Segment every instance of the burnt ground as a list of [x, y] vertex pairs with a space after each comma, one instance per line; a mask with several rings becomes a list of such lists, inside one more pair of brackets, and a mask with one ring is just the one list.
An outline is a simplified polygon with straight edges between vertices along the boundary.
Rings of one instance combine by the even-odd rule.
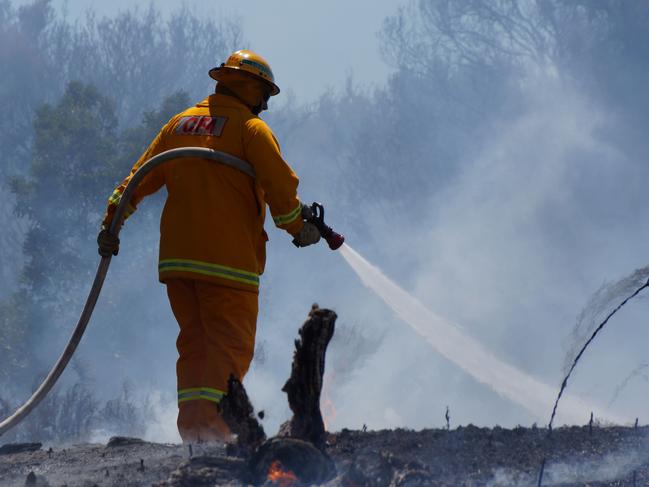
[[[325, 485], [332, 486], [395, 486], [418, 485], [441, 486], [537, 486], [541, 463], [546, 459], [542, 486], [633, 486], [649, 486], [649, 427], [594, 427], [591, 434], [588, 426], [556, 429], [549, 439], [544, 428], [480, 428], [469, 426], [450, 430], [422, 430], [344, 431], [327, 435], [327, 450], [336, 464], [338, 476]], [[116, 441], [109, 445], [88, 444], [62, 448], [44, 448], [31, 452], [5, 453], [0, 447], [0, 486], [127, 486], [171, 486], [246, 485], [246, 462], [228, 454], [232, 449], [222, 445], [207, 447], [194, 446], [190, 459], [188, 446]]]

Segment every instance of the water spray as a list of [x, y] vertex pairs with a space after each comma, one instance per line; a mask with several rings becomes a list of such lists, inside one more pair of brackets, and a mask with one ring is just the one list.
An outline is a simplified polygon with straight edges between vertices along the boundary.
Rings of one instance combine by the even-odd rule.
[[[369, 262], [347, 244], [341, 246], [341, 254], [367, 287], [373, 291], [404, 321], [418, 334], [424, 338], [432, 348], [466, 372], [479, 382], [486, 385], [505, 398], [522, 406], [537, 418], [543, 418], [552, 404], [555, 393], [555, 389], [498, 358], [476, 340], [463, 332], [459, 326], [432, 312], [412, 296], [388, 278], [380, 269]], [[566, 407], [562, 415], [566, 421], [575, 424], [581, 421], [585, 411], [595, 411], [598, 416], [617, 422], [621, 420], [588, 405], [576, 397], [566, 396]]]
[[616, 388], [608, 404], [609, 408], [613, 405], [623, 391], [634, 378], [640, 377], [649, 383], [649, 376], [643, 372], [649, 368], [649, 363], [646, 362], [641, 364], [632, 371]]
[[548, 427], [549, 434], [552, 432], [553, 423], [557, 410], [558, 404], [567, 386], [568, 381], [572, 373], [580, 359], [588, 347], [599, 333], [613, 316], [631, 300], [637, 296], [642, 291], [649, 286], [649, 280], [648, 280], [632, 294], [622, 301], [614, 310], [610, 312], [599, 326], [595, 330], [590, 337], [585, 343], [580, 350], [573, 361], [569, 370], [562, 382], [561, 387], [554, 404]]

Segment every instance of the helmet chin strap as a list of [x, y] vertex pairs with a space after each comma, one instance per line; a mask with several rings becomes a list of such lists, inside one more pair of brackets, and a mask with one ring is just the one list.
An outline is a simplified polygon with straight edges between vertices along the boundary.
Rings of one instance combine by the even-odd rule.
[[218, 83], [215, 89], [215, 93], [234, 97], [246, 106], [255, 115], [259, 115], [263, 111], [268, 109], [267, 100], [263, 99], [261, 102], [256, 105], [252, 106], [247, 102], [233, 90], [229, 88], [221, 83]]

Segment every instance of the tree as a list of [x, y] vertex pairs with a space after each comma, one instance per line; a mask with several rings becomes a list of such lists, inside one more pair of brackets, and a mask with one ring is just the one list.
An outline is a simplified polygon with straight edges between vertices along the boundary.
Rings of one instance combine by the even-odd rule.
[[53, 83], [44, 83], [43, 75], [57, 77], [56, 60], [45, 55], [44, 49], [49, 28], [54, 21], [53, 11], [48, 0], [38, 0], [14, 10], [10, 0], [0, 0], [0, 65], [4, 74], [0, 79], [0, 103], [3, 108], [3, 116], [0, 122], [0, 148], [2, 148], [2, 163], [0, 167], [0, 177], [20, 171], [29, 155], [30, 139], [27, 135], [30, 130], [34, 110], [51, 91]]
[[3, 117], [0, 121], [1, 177], [22, 172], [29, 158], [31, 122], [36, 109], [44, 102], [51, 102], [61, 96], [70, 81], [79, 80], [94, 86], [104, 95], [114, 100], [115, 113], [123, 127], [138, 126], [142, 111], [156, 109], [167, 94], [182, 90], [189, 93], [192, 98], [203, 97], [212, 84], [206, 73], [230, 52], [244, 44], [238, 24], [227, 19], [215, 19], [193, 12], [183, 6], [165, 18], [153, 3], [146, 9], [132, 8], [113, 17], [97, 17], [90, 9], [83, 21], [74, 21], [57, 13], [49, 0], [33, 0], [15, 9], [11, 0], [0, 0], [0, 62], [3, 72], [0, 82], [0, 104], [3, 108]]
[[562, 71], [569, 73], [583, 87], [607, 102], [611, 110], [616, 113], [625, 112], [625, 118], [634, 117], [633, 126], [646, 125], [649, 121], [649, 94], [645, 88], [649, 83], [649, 6], [648, 2], [626, 2], [614, 0], [586, 1], [556, 0], [539, 2], [543, 6], [540, 10], [543, 19], [551, 28], [556, 40], [555, 61]]
[[12, 187], [17, 201], [16, 210], [19, 217], [31, 222], [23, 251], [28, 259], [21, 276], [22, 285], [0, 311], [0, 318], [7, 332], [0, 339], [8, 352], [3, 356], [4, 370], [14, 373], [17, 368], [29, 367], [31, 372], [50, 366], [52, 350], [42, 351], [61, 341], [59, 330], [70, 326], [70, 304], [79, 307], [87, 292], [87, 281], [91, 279], [97, 259], [95, 240], [107, 201], [113, 189], [126, 174], [164, 123], [174, 114], [187, 107], [187, 93], [178, 92], [164, 99], [160, 110], [145, 112], [141, 125], [119, 131], [114, 102], [92, 86], [78, 82], [68, 84], [64, 95], [54, 104], [45, 104], [36, 111], [34, 122], [33, 158], [27, 176], [13, 178]]
[[40, 368], [48, 361], [50, 353], [41, 354], [41, 347], [57, 335], [57, 321], [65, 315], [70, 302], [79, 290], [78, 276], [88, 274], [88, 250], [96, 232], [100, 215], [101, 202], [106, 198], [105, 189], [114, 179], [116, 155], [113, 151], [117, 138], [117, 123], [113, 103], [90, 86], [74, 82], [69, 84], [63, 96], [55, 105], [45, 104], [36, 111], [33, 125], [34, 129], [33, 157], [27, 176], [14, 178], [12, 185], [16, 200], [16, 215], [32, 222], [23, 249], [28, 261], [22, 272], [21, 287], [4, 306], [2, 318], [6, 327], [15, 331], [12, 337], [4, 337], [7, 347], [19, 352], [20, 361], [13, 360], [14, 370], [16, 365]]
[[33, 157], [28, 177], [14, 180], [14, 191], [17, 196], [17, 210], [36, 224], [29, 233], [24, 249], [30, 260], [23, 275], [31, 291], [39, 294], [46, 292], [56, 294], [58, 286], [49, 286], [54, 275], [57, 282], [65, 282], [83, 269], [83, 247], [92, 238], [99, 219], [98, 209], [105, 198], [105, 189], [114, 178], [116, 155], [114, 151], [117, 141], [117, 121], [113, 102], [98, 92], [96, 88], [73, 81], [68, 86], [62, 98], [54, 105], [46, 104], [37, 110], [34, 121]]

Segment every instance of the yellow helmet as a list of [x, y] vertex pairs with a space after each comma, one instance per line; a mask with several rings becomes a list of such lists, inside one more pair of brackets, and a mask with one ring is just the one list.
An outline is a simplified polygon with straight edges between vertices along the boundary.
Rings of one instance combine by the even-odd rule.
[[220, 81], [224, 78], [224, 74], [233, 70], [252, 76], [265, 82], [270, 85], [271, 89], [270, 96], [274, 96], [280, 93], [280, 89], [275, 83], [274, 76], [269, 64], [264, 58], [249, 50], [238, 50], [230, 55], [226, 62], [217, 67], [210, 69], [209, 76], [215, 80]]

